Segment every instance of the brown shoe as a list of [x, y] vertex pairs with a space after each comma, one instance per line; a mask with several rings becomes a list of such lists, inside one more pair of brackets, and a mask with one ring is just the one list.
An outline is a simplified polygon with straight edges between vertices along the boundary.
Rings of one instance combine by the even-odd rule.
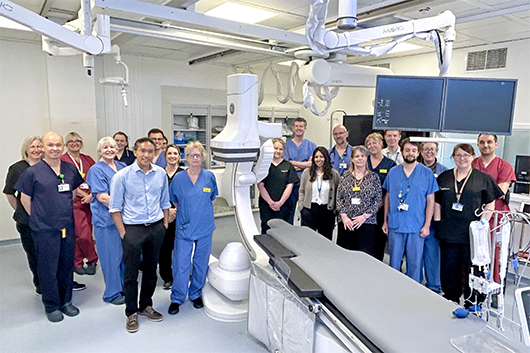
[[163, 315], [160, 313], [154, 310], [152, 306], [148, 306], [143, 310], [138, 312], [138, 315], [146, 318], [150, 320], [151, 321], [158, 322], [163, 320]]
[[138, 331], [139, 329], [138, 317], [138, 313], [134, 313], [127, 317], [126, 325], [126, 329], [129, 333], [133, 333]]

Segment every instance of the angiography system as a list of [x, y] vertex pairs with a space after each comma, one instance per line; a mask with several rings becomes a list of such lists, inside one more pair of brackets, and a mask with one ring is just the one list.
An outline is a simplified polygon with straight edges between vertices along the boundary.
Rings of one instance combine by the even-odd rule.
[[[507, 348], [498, 352], [511, 352], [525, 348], [487, 327], [486, 321], [472, 315], [460, 321], [451, 314], [455, 305], [391, 268], [363, 253], [341, 249], [311, 230], [292, 226], [280, 220], [269, 221], [271, 228], [266, 235], [261, 235], [254, 221], [249, 188], [266, 177], [273, 155], [272, 138], [283, 136], [281, 124], [258, 122], [257, 109], [262, 98], [257, 75], [235, 74], [227, 78], [227, 126], [210, 143], [214, 159], [228, 163], [225, 169], [215, 171], [220, 194], [233, 207], [242, 243], [230, 243], [218, 259], [212, 259], [203, 296], [206, 313], [215, 319], [229, 321], [248, 319], [248, 332], [275, 352], [452, 352], [485, 352], [483, 343], [500, 342]], [[126, 86], [130, 85], [127, 66], [122, 63], [119, 48], [111, 46], [110, 33], [112, 28], [126, 31], [127, 21], [113, 18], [114, 13], [129, 12], [164, 21], [214, 23], [228, 31], [242, 28], [250, 34], [264, 33], [272, 39], [290, 41], [299, 45], [299, 49], [279, 54], [303, 59], [307, 62], [300, 67], [292, 65], [288, 93], [281, 100], [285, 102], [290, 99], [303, 105], [317, 115], [324, 115], [339, 87], [375, 86], [377, 74], [392, 74], [388, 69], [345, 64], [348, 55], [383, 55], [400, 43], [415, 37], [432, 41], [436, 48], [440, 76], [446, 75], [451, 60], [452, 44], [455, 38], [455, 17], [449, 10], [435, 17], [365, 29], [356, 29], [356, 0], [339, 1], [339, 30], [325, 29], [328, 0], [312, 0], [304, 37], [283, 31], [238, 25], [235, 21], [214, 21], [204, 15], [133, 0], [81, 0], [79, 19], [64, 26], [57, 25], [7, 0], [1, 0], [0, 14], [29, 27], [43, 36], [43, 49], [53, 55], [71, 55], [75, 52], [83, 54], [83, 63], [90, 75], [94, 65], [93, 55], [116, 54], [115, 62], [124, 66], [126, 76], [102, 78], [101, 83], [120, 86], [123, 99], [127, 106]], [[294, 87], [297, 80], [303, 82], [304, 101], [299, 102], [294, 99]], [[240, 38], [226, 47], [245, 48], [244, 38]], [[316, 107], [316, 98], [326, 101], [327, 107], [320, 112]], [[151, 31], [143, 29], [145, 35], [157, 36]], [[389, 39], [381, 44], [372, 44], [384, 38]], [[248, 50], [274, 50], [253, 48]]]

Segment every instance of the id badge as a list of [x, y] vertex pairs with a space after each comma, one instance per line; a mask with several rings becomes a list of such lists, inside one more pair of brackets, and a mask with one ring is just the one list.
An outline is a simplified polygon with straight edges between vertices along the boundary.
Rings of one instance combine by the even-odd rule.
[[354, 205], [359, 205], [361, 204], [361, 200], [362, 199], [358, 198], [355, 197], [351, 199], [351, 204]]
[[456, 211], [462, 212], [463, 210], [463, 205], [459, 203], [453, 203], [452, 205], [452, 209]]
[[361, 190], [360, 187], [354, 187], [353, 186], [352, 191], [356, 192]]
[[62, 183], [58, 185], [58, 192], [66, 192], [71, 191], [70, 186], [70, 185], [66, 183]]
[[347, 168], [347, 164], [345, 163], [340, 163], [339, 165], [339, 169], [346, 169]]
[[401, 211], [408, 211], [409, 205], [404, 203], [402, 203], [398, 205], [398, 210]]
[[381, 169], [380, 168], [379, 173], [384, 174], [388, 173], [388, 170], [386, 169]]

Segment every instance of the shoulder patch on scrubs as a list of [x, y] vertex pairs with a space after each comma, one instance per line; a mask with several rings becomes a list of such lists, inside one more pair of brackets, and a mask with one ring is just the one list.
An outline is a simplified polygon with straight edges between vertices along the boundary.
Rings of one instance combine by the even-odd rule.
[[209, 188], [203, 188], [203, 192], [211, 192], [211, 189]]

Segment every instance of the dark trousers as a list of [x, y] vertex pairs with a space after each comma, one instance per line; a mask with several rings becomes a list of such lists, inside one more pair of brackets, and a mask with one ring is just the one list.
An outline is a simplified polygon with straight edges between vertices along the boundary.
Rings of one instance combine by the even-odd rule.
[[288, 217], [287, 222], [291, 224], [294, 224], [294, 216], [296, 209], [297, 201], [298, 203], [299, 193], [300, 183], [298, 182], [293, 185], [293, 189], [289, 198], [286, 202], [286, 205], [288, 202], [289, 206], [289, 213]]
[[174, 246], [175, 241], [176, 221], [169, 223], [168, 227], [165, 233], [164, 239], [160, 250], [159, 261], [159, 274], [164, 282], [173, 282], [172, 265], [172, 257]]
[[[463, 291], [464, 299], [468, 299], [465, 303], [466, 308], [475, 300], [479, 303], [484, 302], [485, 296], [475, 291], [472, 293], [469, 287], [469, 275], [471, 267], [470, 250], [469, 244], [451, 243], [440, 241], [440, 254], [441, 280], [442, 290], [446, 299], [459, 303]], [[479, 272], [477, 267], [475, 267], [475, 275], [481, 276], [483, 272]]]
[[269, 220], [278, 218], [288, 222], [290, 211], [290, 200], [288, 199], [280, 209], [280, 211], [276, 211], [272, 210], [265, 200], [260, 197], [259, 200], [259, 204], [261, 224], [261, 233], [265, 234], [270, 227], [266, 224]]
[[38, 264], [36, 251], [31, 229], [28, 225], [24, 224], [16, 223], [16, 228], [20, 235], [22, 245], [27, 257], [29, 267], [33, 275], [33, 283], [37, 290], [40, 290], [40, 287], [38, 275], [38, 269], [37, 264]]
[[33, 236], [37, 257], [37, 265], [40, 287], [42, 294], [42, 299], [46, 312], [50, 313], [60, 308], [71, 301], [72, 296], [73, 276], [74, 259], [75, 251], [75, 233], [74, 228], [66, 229], [65, 237], [63, 239], [61, 230], [33, 232]]
[[362, 224], [359, 228], [352, 231], [345, 229], [343, 221], [338, 223], [337, 245], [349, 250], [356, 250], [364, 252], [375, 257], [376, 245], [377, 225], [369, 224]]
[[377, 213], [377, 223], [375, 239], [375, 252], [374, 257], [379, 260], [383, 262], [385, 251], [386, 245], [388, 240], [388, 236], [382, 230], [382, 226], [384, 222], [384, 207], [381, 207]]
[[[126, 315], [129, 316], [136, 312], [144, 309], [148, 306], [152, 306], [152, 297], [155, 290], [157, 279], [156, 270], [161, 247], [166, 229], [163, 224], [163, 219], [148, 226], [143, 224], [139, 225], [125, 225], [126, 232], [122, 240], [123, 251], [125, 267], [124, 280], [124, 291], [126, 299]], [[138, 304], [138, 273], [141, 262], [142, 264], [142, 282], [141, 286], [140, 299]]]
[[332, 236], [335, 220], [335, 215], [333, 211], [327, 209], [327, 205], [319, 205], [313, 202], [310, 209], [304, 207], [301, 212], [301, 226], [306, 226], [316, 231], [328, 239], [332, 241]]

